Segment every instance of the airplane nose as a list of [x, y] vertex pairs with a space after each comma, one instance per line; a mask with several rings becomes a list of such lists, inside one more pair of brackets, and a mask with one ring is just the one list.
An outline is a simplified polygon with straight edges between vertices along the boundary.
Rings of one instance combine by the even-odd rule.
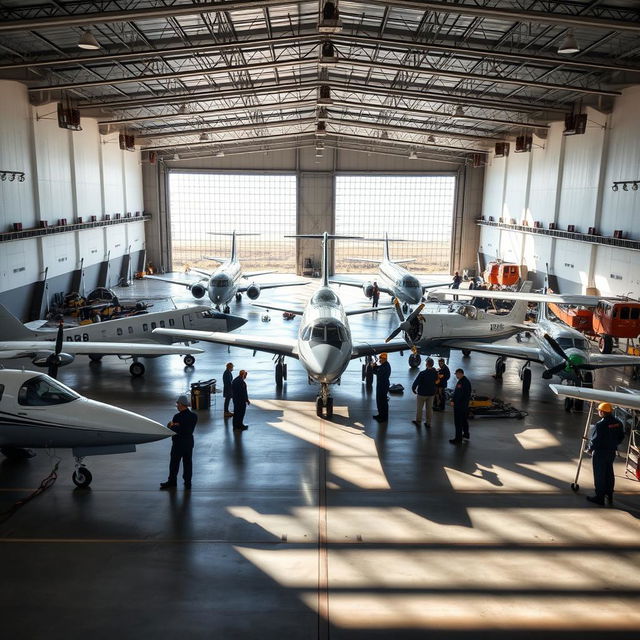
[[326, 344], [319, 344], [312, 347], [311, 352], [311, 356], [307, 362], [310, 374], [316, 379], [321, 382], [333, 382], [342, 374], [348, 363], [348, 359], [341, 350], [333, 346]]
[[568, 359], [571, 364], [577, 366], [585, 364], [587, 359], [584, 353], [579, 352], [575, 352], [568, 355]]
[[227, 327], [227, 331], [231, 332], [247, 323], [247, 319], [243, 318], [243, 317], [231, 315], [226, 316]]

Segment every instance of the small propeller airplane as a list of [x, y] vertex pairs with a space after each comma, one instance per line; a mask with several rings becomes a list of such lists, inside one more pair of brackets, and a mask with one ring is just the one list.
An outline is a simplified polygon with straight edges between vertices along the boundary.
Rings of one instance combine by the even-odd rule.
[[308, 281], [271, 282], [259, 283], [248, 280], [256, 276], [274, 273], [273, 271], [260, 271], [248, 273], [243, 273], [237, 254], [236, 245], [236, 237], [243, 236], [260, 235], [253, 233], [209, 233], [209, 235], [231, 236], [232, 240], [230, 257], [226, 259], [212, 256], [204, 256], [205, 259], [222, 263], [213, 273], [196, 268], [190, 268], [189, 271], [200, 275], [200, 279], [195, 282], [187, 282], [154, 275], [145, 278], [178, 284], [187, 287], [196, 299], [200, 299], [207, 295], [218, 311], [222, 307], [225, 314], [230, 313], [229, 302], [235, 297], [236, 301], [240, 301], [243, 292], [252, 300], [256, 300], [263, 289], [305, 285]]
[[[32, 457], [31, 448], [45, 448], [49, 449], [70, 448], [75, 459], [75, 469], [71, 479], [79, 487], [88, 487], [92, 480], [92, 475], [83, 463], [86, 456], [135, 452], [137, 444], [156, 441], [173, 435], [171, 431], [157, 422], [132, 412], [86, 398], [47, 374], [24, 370], [0, 369], [0, 452], [10, 458], [23, 458]], [[56, 356], [50, 356], [50, 372], [57, 373]]]
[[[525, 301], [534, 301], [539, 303], [538, 320], [531, 334], [536, 346], [524, 345], [486, 344], [470, 341], [463, 344], [463, 348], [499, 356], [495, 365], [495, 376], [500, 379], [505, 369], [505, 359], [510, 357], [526, 361], [520, 371], [523, 393], [528, 393], [531, 381], [530, 363], [534, 362], [544, 365], [543, 378], [550, 379], [556, 376], [563, 380], [570, 381], [579, 386], [591, 387], [593, 383], [593, 370], [611, 367], [640, 365], [640, 357], [624, 355], [592, 353], [583, 334], [561, 322], [553, 322], [547, 315], [547, 302], [559, 302], [565, 304], [573, 304], [596, 305], [599, 298], [592, 296], [549, 294], [545, 293], [476, 291], [462, 292], [471, 297], [496, 298], [506, 300], [517, 300], [516, 305]], [[569, 410], [572, 404], [568, 403], [564, 406]]]
[[183, 339], [209, 341], [274, 354], [276, 358], [275, 377], [277, 386], [281, 386], [286, 377], [286, 366], [284, 359], [288, 356], [298, 359], [307, 372], [309, 380], [320, 383], [321, 389], [316, 401], [316, 411], [318, 416], [325, 414], [328, 419], [333, 415], [333, 398], [330, 394], [329, 385], [337, 383], [351, 360], [388, 351], [401, 351], [409, 349], [403, 340], [388, 344], [384, 342], [353, 342], [347, 316], [375, 311], [371, 308], [351, 310], [345, 310], [338, 296], [329, 285], [328, 271], [329, 267], [328, 250], [329, 240], [342, 239], [355, 239], [351, 236], [335, 236], [326, 232], [320, 235], [308, 234], [293, 236], [305, 238], [321, 238], [323, 243], [322, 283], [303, 309], [281, 307], [276, 305], [255, 305], [302, 316], [297, 339], [242, 335], [231, 335], [222, 333], [168, 329], [156, 329], [155, 333], [177, 337]]
[[56, 330], [32, 330], [26, 327], [4, 307], [0, 304], [0, 359], [30, 358], [35, 366], [49, 367], [54, 355], [58, 366], [70, 364], [77, 355], [87, 355], [93, 361], [99, 361], [104, 355], [115, 355], [122, 359], [134, 358], [130, 368], [131, 375], [135, 377], [144, 375], [145, 366], [137, 360], [141, 357], [155, 357], [174, 354], [183, 355], [186, 366], [192, 366], [195, 361], [194, 355], [202, 353], [202, 349], [188, 346], [167, 344], [165, 340], [152, 334], [153, 328], [164, 325], [173, 326], [177, 323], [186, 327], [202, 328], [240, 326], [247, 321], [242, 318], [220, 314], [221, 318], [212, 317], [210, 307], [196, 307], [166, 311], [78, 326], [65, 329], [61, 326]]
[[[426, 290], [432, 287], [441, 287], [442, 283], [422, 284], [420, 280], [401, 265], [415, 260], [414, 258], [398, 260], [391, 260], [390, 256], [388, 235], [386, 232], [384, 238], [362, 239], [368, 241], [379, 241], [384, 242], [383, 260], [364, 258], [349, 258], [350, 261], [358, 262], [375, 263], [379, 264], [377, 281], [380, 292], [387, 293], [393, 298], [400, 301], [404, 312], [408, 311], [409, 305], [419, 304]], [[365, 282], [340, 276], [334, 276], [329, 279], [329, 283], [361, 288], [367, 298], [371, 298], [373, 294], [373, 282], [369, 281]], [[405, 240], [395, 240], [403, 242]]]

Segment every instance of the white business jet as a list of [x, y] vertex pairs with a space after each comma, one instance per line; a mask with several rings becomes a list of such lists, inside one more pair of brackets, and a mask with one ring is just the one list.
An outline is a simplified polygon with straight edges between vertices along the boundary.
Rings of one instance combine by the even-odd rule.
[[[386, 232], [384, 239], [364, 239], [368, 241], [384, 241], [384, 251], [382, 260], [363, 258], [349, 258], [350, 261], [373, 263], [378, 263], [378, 276], [376, 281], [381, 292], [388, 294], [402, 303], [403, 311], [407, 312], [408, 306], [420, 303], [426, 289], [437, 286], [441, 286], [441, 283], [433, 284], [424, 284], [400, 264], [415, 261], [415, 258], [396, 260], [391, 260], [389, 250], [389, 239]], [[361, 288], [367, 298], [371, 298], [373, 294], [373, 283], [369, 281], [364, 282], [340, 276], [334, 276], [329, 279], [331, 283]]]
[[23, 325], [21, 321], [10, 313], [4, 306], [0, 305], [0, 359], [31, 358], [34, 365], [50, 368], [55, 360], [56, 367], [71, 363], [77, 355], [85, 355], [96, 362], [106, 355], [115, 355], [122, 359], [134, 359], [129, 371], [133, 377], [144, 375], [145, 366], [138, 361], [138, 357], [155, 357], [174, 354], [183, 355], [186, 366], [192, 366], [195, 361], [194, 355], [202, 353], [202, 349], [181, 345], [172, 345], [170, 340], [151, 334], [156, 326], [178, 326], [184, 328], [207, 328], [240, 326], [246, 322], [243, 318], [218, 314], [221, 318], [216, 317], [209, 307], [195, 307], [133, 316], [58, 330], [32, 330]]
[[348, 236], [333, 236], [326, 232], [321, 235], [299, 235], [294, 237], [311, 238], [322, 238], [323, 245], [322, 284], [310, 299], [303, 310], [270, 305], [258, 305], [302, 316], [297, 339], [278, 338], [168, 329], [155, 329], [156, 333], [177, 337], [183, 339], [209, 341], [277, 355], [275, 374], [278, 387], [286, 377], [286, 366], [283, 359], [288, 356], [298, 359], [308, 374], [310, 381], [320, 382], [321, 390], [316, 402], [316, 412], [320, 416], [325, 412], [329, 419], [333, 413], [333, 399], [330, 394], [329, 385], [337, 383], [352, 359], [373, 355], [387, 351], [402, 351], [408, 348], [404, 341], [387, 344], [383, 342], [365, 342], [353, 343], [347, 316], [374, 311], [370, 308], [345, 311], [339, 297], [329, 286], [328, 271], [328, 243], [329, 239], [352, 238]]
[[213, 272], [209, 272], [196, 268], [190, 268], [189, 271], [200, 275], [200, 279], [195, 282], [188, 282], [167, 278], [163, 276], [145, 276], [148, 278], [172, 283], [187, 287], [195, 298], [200, 299], [207, 295], [218, 311], [222, 307], [225, 314], [230, 312], [229, 302], [235, 297], [236, 301], [241, 300], [241, 294], [245, 293], [252, 300], [256, 300], [263, 289], [305, 285], [307, 281], [272, 282], [258, 283], [248, 279], [261, 275], [272, 273], [274, 271], [262, 271], [247, 273], [243, 273], [237, 254], [236, 241], [236, 236], [260, 235], [249, 233], [242, 234], [234, 232], [230, 233], [212, 233], [208, 235], [217, 235], [232, 236], [231, 256], [227, 259], [217, 257], [205, 256], [205, 259], [211, 260], [221, 263], [220, 267]]
[[[518, 300], [517, 305], [525, 300], [539, 303], [537, 324], [532, 334], [534, 346], [528, 346], [524, 344], [510, 345], [497, 343], [493, 344], [481, 344], [473, 340], [463, 344], [463, 348], [498, 355], [495, 367], [496, 377], [500, 378], [505, 370], [504, 360], [509, 357], [526, 361], [521, 370], [520, 376], [522, 380], [524, 393], [528, 392], [531, 381], [531, 371], [529, 367], [532, 362], [539, 363], [545, 367], [541, 377], [548, 380], [555, 376], [580, 386], [591, 387], [593, 383], [593, 370], [611, 367], [640, 365], [640, 357], [632, 356], [594, 353], [590, 352], [589, 345], [583, 334], [561, 322], [554, 322], [547, 317], [547, 303], [578, 304], [596, 306], [598, 298], [591, 296], [563, 294], [496, 292], [474, 290], [470, 292], [462, 292], [472, 297], [494, 298], [506, 300]], [[565, 408], [570, 409], [571, 403], [566, 403]]]
[[48, 375], [32, 371], [0, 369], [0, 451], [8, 457], [18, 458], [31, 457], [30, 448], [45, 448], [49, 449], [70, 448], [75, 459], [75, 470], [71, 479], [79, 487], [86, 487], [92, 482], [92, 475], [82, 462], [86, 456], [134, 452], [137, 444], [156, 441], [174, 435], [171, 431], [154, 421], [132, 412], [86, 398]]

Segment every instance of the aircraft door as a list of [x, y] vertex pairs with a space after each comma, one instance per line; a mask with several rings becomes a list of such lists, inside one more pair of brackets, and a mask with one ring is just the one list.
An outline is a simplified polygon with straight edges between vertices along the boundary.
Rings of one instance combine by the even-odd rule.
[[193, 316], [190, 312], [189, 314], [183, 314], [182, 318], [183, 320], [183, 327], [186, 329], [193, 329]]

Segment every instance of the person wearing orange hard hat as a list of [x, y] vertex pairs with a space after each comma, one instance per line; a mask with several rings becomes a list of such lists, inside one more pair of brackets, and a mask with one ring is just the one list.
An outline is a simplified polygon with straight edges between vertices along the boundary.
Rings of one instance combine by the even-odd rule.
[[374, 365], [373, 372], [377, 379], [376, 384], [376, 402], [378, 414], [373, 416], [373, 419], [379, 422], [387, 422], [389, 406], [388, 399], [388, 393], [390, 382], [391, 367], [387, 360], [387, 353], [380, 353], [378, 359], [379, 361], [377, 365]]
[[597, 408], [600, 419], [593, 427], [587, 451], [592, 453], [592, 462], [594, 479], [595, 495], [586, 497], [589, 502], [603, 506], [606, 500], [611, 504], [613, 500], [613, 495], [615, 480], [613, 466], [618, 445], [624, 440], [625, 435], [623, 425], [614, 415], [614, 407], [608, 402], [599, 403]]

